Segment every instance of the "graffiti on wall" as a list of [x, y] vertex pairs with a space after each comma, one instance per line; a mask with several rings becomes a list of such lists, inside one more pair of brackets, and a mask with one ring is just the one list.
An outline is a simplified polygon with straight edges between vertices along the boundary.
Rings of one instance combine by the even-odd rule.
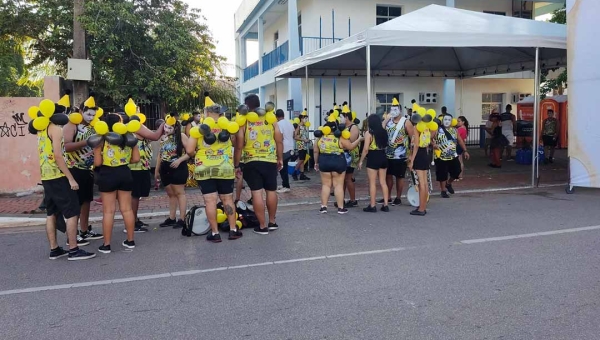
[[29, 121], [28, 122], [29, 117], [23, 112], [14, 112], [9, 118], [11, 119], [0, 122], [0, 138], [13, 138], [24, 137], [28, 132], [28, 128], [27, 128]]

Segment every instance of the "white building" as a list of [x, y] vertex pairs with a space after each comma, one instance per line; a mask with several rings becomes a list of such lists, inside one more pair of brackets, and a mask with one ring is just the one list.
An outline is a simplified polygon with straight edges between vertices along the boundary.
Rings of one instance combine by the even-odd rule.
[[[287, 100], [293, 100], [293, 111], [298, 113], [308, 107], [311, 122], [318, 124], [323, 112], [329, 110], [335, 102], [339, 104], [347, 100], [360, 119], [364, 119], [367, 110], [366, 99], [366, 82], [365, 77], [309, 79], [307, 84], [306, 79], [280, 79], [274, 84], [275, 69], [282, 64], [391, 19], [432, 4], [444, 5], [469, 10], [531, 19], [550, 14], [553, 10], [564, 7], [564, 0], [528, 1], [524, 0], [284, 0], [244, 0], [235, 14], [236, 48], [236, 66], [240, 99], [251, 93], [257, 93], [263, 102], [272, 101], [277, 103], [277, 107], [286, 110]], [[437, 110], [446, 105], [449, 112], [467, 117], [473, 126], [479, 124], [492, 107], [502, 108], [507, 104], [517, 103], [525, 95], [533, 93], [534, 80], [531, 71], [511, 74], [459, 80], [427, 77], [395, 78], [380, 77], [374, 82], [377, 112], [387, 111], [393, 96], [397, 96], [403, 105], [409, 107], [412, 99], [419, 100], [428, 95], [436, 98], [435, 102], [423, 105]], [[255, 59], [247, 55], [249, 41], [258, 41], [258, 55]]]

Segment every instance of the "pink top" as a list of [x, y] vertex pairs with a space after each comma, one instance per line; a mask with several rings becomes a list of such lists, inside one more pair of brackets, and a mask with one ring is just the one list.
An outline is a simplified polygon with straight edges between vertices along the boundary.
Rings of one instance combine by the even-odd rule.
[[467, 138], [468, 133], [466, 128], [463, 126], [462, 126], [458, 128], [458, 133], [460, 137], [464, 140], [468, 139]]

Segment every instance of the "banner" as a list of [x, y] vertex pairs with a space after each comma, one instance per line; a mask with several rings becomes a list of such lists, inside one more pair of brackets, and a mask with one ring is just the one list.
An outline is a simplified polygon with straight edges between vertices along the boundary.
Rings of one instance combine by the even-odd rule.
[[600, 129], [597, 122], [599, 118], [596, 98], [600, 89], [600, 68], [597, 63], [600, 59], [600, 46], [597, 42], [600, 35], [600, 26], [597, 22], [600, 11], [600, 0], [567, 0], [567, 29], [568, 33], [567, 44], [568, 53], [569, 127], [570, 185], [575, 186], [600, 188]]

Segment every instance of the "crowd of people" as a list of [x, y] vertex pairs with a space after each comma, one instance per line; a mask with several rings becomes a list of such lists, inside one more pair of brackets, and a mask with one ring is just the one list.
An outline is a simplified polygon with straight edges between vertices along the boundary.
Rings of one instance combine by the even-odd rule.
[[[217, 243], [222, 241], [216, 215], [225, 214], [230, 227], [227, 239], [236, 240], [243, 236], [236, 223], [236, 204], [245, 181], [251, 192], [251, 204], [258, 220], [253, 232], [264, 236], [279, 228], [276, 219], [278, 194], [290, 191], [288, 164], [292, 159], [297, 161], [292, 175], [295, 180], [311, 180], [303, 173], [312, 148], [314, 169], [319, 172], [322, 185], [320, 213], [327, 213], [329, 197], [333, 194], [338, 214], [347, 214], [349, 208], [357, 207], [354, 172], [366, 168], [369, 186], [370, 202], [362, 211], [373, 213], [378, 211], [389, 212], [389, 205], [400, 205], [406, 174], [410, 175], [419, 196], [419, 206], [409, 214], [424, 217], [429, 196], [428, 173], [434, 162], [442, 198], [454, 193], [453, 183], [461, 177], [463, 159], [468, 160], [469, 156], [464, 141], [468, 132], [468, 121], [463, 117], [455, 118], [443, 108], [438, 116], [434, 110], [426, 110], [415, 104], [405, 112], [395, 97], [389, 113], [382, 117], [376, 114], [368, 115], [362, 130], [355, 114], [345, 102], [340, 108], [334, 104], [325, 124], [314, 130], [314, 146], [309, 135], [310, 124], [306, 110], [293, 121], [286, 120], [283, 110], [275, 110], [274, 103], [267, 103], [263, 109], [257, 95], [249, 95], [231, 120], [224, 117], [223, 108], [214, 103], [206, 93], [204, 112], [181, 115], [177, 113], [167, 115], [154, 131], [144, 125], [145, 119], [131, 98], [124, 107], [105, 114], [96, 104], [93, 94], [77, 108], [71, 108], [68, 93], [57, 103], [42, 103], [30, 110], [30, 132], [37, 135], [40, 166], [47, 217], [47, 233], [50, 246], [50, 260], [68, 256], [69, 260], [91, 259], [97, 255], [79, 248], [96, 239], [104, 240], [97, 251], [110, 254], [115, 211], [117, 203], [124, 220], [126, 237], [121, 245], [128, 249], [135, 249], [134, 235], [148, 230], [138, 216], [140, 198], [149, 197], [151, 185], [151, 141], [159, 141], [160, 148], [153, 178], [163, 185], [169, 200], [169, 215], [160, 227], [185, 228], [187, 207], [186, 186], [198, 186], [202, 192], [207, 219], [211, 229], [205, 239]], [[102, 234], [95, 232], [89, 224], [90, 204], [93, 200], [94, 184], [98, 187], [103, 205]], [[66, 228], [68, 251], [58, 245], [56, 234], [57, 219], [66, 219]], [[378, 186], [384, 197], [376, 203]], [[281, 187], [277, 185], [278, 171], [282, 178]], [[394, 186], [396, 196], [391, 199]]]

